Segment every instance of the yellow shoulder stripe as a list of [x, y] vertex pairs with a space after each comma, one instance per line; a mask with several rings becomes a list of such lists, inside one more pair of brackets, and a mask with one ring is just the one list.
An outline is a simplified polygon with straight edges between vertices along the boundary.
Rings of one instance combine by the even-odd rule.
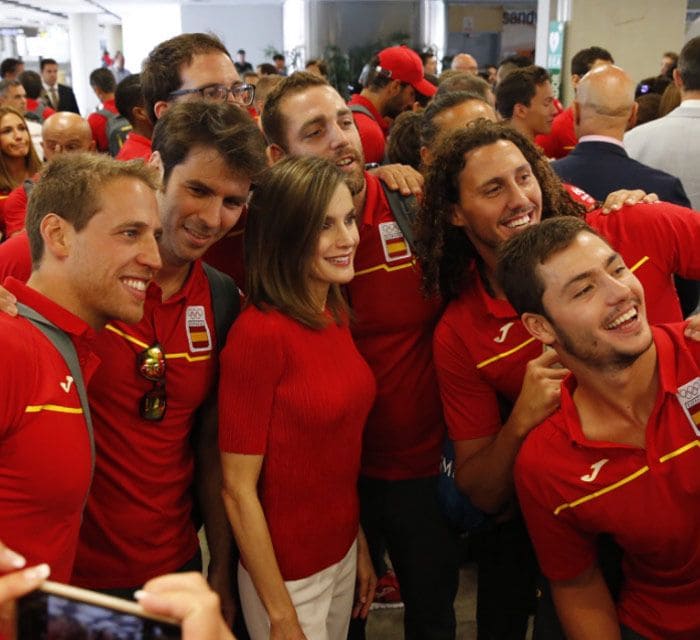
[[645, 263], [650, 260], [649, 256], [644, 256], [644, 257], [640, 259], [637, 263], [630, 267], [630, 271], [634, 272], [635, 271]]
[[[189, 353], [166, 353], [165, 355], [166, 359], [185, 359], [189, 362], [197, 362], [207, 360], [211, 358], [211, 353], [197, 356], [190, 356]], [[138, 339], [122, 331], [111, 324], [107, 324], [105, 328], [119, 335], [128, 341], [145, 349], [149, 348], [149, 345]]]
[[[553, 512], [555, 516], [567, 508], [573, 508], [608, 493], [629, 483], [649, 471], [649, 466], [646, 465], [635, 472], [610, 485], [590, 494], [584, 496], [574, 501], [560, 505]], [[664, 463], [696, 447], [700, 448], [700, 440], [696, 439], [659, 458], [660, 463]]]
[[485, 360], [477, 364], [476, 367], [478, 369], [482, 368], [494, 362], [507, 357], [520, 350], [534, 341], [536, 339], [532, 337], [527, 340], [509, 350], [496, 355]]
[[382, 270], [389, 272], [397, 271], [402, 269], [414, 267], [416, 261], [412, 260], [412, 261], [398, 265], [394, 266], [389, 266], [384, 263], [359, 271], [355, 271], [355, 277], [368, 274], [374, 272]]
[[27, 413], [37, 413], [43, 411], [47, 411], [72, 414], [82, 414], [83, 412], [82, 407], [75, 408], [52, 404], [46, 404], [42, 405], [30, 405], [26, 406], [25, 411]]

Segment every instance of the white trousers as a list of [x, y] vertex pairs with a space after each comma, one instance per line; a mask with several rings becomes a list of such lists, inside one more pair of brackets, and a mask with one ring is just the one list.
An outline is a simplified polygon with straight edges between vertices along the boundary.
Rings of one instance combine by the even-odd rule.
[[[355, 542], [341, 561], [306, 578], [285, 582], [301, 626], [308, 640], [346, 640], [354, 598], [357, 555], [357, 543]], [[270, 624], [266, 609], [259, 597], [250, 575], [239, 562], [238, 573], [238, 582], [242, 607], [245, 621], [251, 640], [269, 640]]]

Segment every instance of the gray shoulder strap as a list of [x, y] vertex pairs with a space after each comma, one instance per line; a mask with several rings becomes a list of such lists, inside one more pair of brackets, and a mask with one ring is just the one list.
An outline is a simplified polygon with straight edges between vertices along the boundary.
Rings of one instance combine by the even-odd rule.
[[95, 446], [93, 429], [87, 395], [81, 370], [79, 364], [77, 354], [74, 346], [68, 335], [40, 314], [22, 303], [17, 304], [19, 315], [25, 317], [47, 337], [61, 354], [70, 371], [77, 389], [82, 407], [88, 432], [91, 452], [91, 468], [90, 485], [94, 474], [95, 458]]

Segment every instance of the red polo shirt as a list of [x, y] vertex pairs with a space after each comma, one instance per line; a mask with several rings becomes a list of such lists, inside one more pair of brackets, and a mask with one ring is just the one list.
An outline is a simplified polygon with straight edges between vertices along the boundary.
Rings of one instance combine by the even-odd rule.
[[536, 136], [535, 141], [543, 150], [547, 157], [557, 159], [567, 156], [577, 144], [577, 138], [574, 128], [573, 106], [570, 106], [555, 117], [552, 123], [552, 128], [549, 134]]
[[420, 289], [421, 273], [391, 211], [379, 180], [366, 173], [367, 195], [360, 232], [360, 241], [355, 258], [355, 277], [347, 287], [354, 317], [351, 329], [358, 349], [372, 369], [377, 381], [377, 399], [368, 419], [363, 441], [362, 473], [370, 477], [392, 480], [426, 477], [437, 474], [444, 435], [444, 426], [432, 355], [432, 334], [441, 308], [438, 300], [426, 300]]
[[[113, 321], [99, 334], [95, 349], [105, 364], [94, 377], [89, 388], [97, 451], [97, 465], [81, 531], [73, 582], [81, 586], [100, 589], [134, 587], [155, 576], [178, 569], [194, 556], [199, 544], [191, 517], [194, 458], [190, 439], [195, 412], [212, 389], [217, 364], [214, 323], [208, 280], [198, 260], [181, 290], [164, 302], [157, 284], [148, 289], [143, 320], [134, 326]], [[137, 372], [137, 355], [156, 342], [160, 343], [166, 355], [165, 385], [168, 405], [164, 418], [159, 422], [146, 421], [139, 417], [139, 401], [154, 386]]]
[[148, 160], [152, 154], [151, 139], [131, 131], [128, 135], [124, 143], [115, 157], [118, 160], [126, 161], [140, 158], [144, 160]]
[[32, 265], [28, 237], [26, 231], [22, 230], [21, 232], [3, 242], [0, 246], [0, 280], [4, 280], [6, 277], [11, 276], [23, 282], [27, 281], [31, 273]]
[[596, 534], [610, 532], [623, 550], [624, 585], [617, 605], [620, 621], [646, 638], [694, 639], [700, 638], [700, 509], [700, 427], [700, 344], [683, 337], [683, 323], [653, 328], [658, 360], [659, 392], [646, 428], [646, 448], [588, 439], [584, 436], [572, 396], [577, 383], [571, 375], [562, 386], [561, 409], [530, 433], [519, 453], [514, 471], [519, 498], [543, 572], [552, 580], [570, 580], [596, 562]]
[[[91, 466], [90, 441], [80, 399], [70, 371], [62, 356], [45, 335], [25, 318], [0, 313], [0, 340], [4, 362], [0, 372], [0, 525], [3, 542], [26, 557], [29, 565], [46, 561], [51, 567], [52, 579], [66, 583], [70, 577], [75, 555], [82, 512], [90, 482]], [[9, 277], [3, 284], [21, 302], [35, 310], [69, 335], [76, 349], [84, 380], [87, 384], [99, 361], [89, 350], [94, 333], [86, 323], [36, 291]]]
[[365, 107], [375, 117], [372, 118], [361, 112], [353, 112], [353, 117], [356, 125], [359, 132], [365, 157], [365, 162], [383, 163], [385, 155], [385, 145], [389, 127], [385, 120], [378, 111], [371, 101], [359, 94], [354, 94], [348, 102], [349, 105], [359, 105]]
[[[499, 397], [512, 404], [520, 392], [527, 362], [542, 353], [542, 347], [523, 327], [516, 312], [506, 300], [496, 300], [486, 292], [480, 277], [474, 268], [467, 287], [460, 297], [449, 304], [435, 331], [434, 344], [435, 358], [446, 421], [452, 440], [465, 440], [488, 436], [497, 432], [502, 423], [499, 411]], [[595, 211], [587, 215], [587, 221], [603, 235], [620, 254], [644, 286], [648, 318], [652, 324], [682, 320], [679, 302], [672, 281], [672, 273], [695, 279], [700, 278], [700, 253], [696, 249], [700, 242], [700, 216], [691, 210], [665, 203], [631, 205], [609, 215]]]

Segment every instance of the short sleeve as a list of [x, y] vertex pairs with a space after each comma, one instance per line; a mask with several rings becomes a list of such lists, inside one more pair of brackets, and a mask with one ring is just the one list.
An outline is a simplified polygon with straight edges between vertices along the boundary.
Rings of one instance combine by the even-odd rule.
[[514, 472], [514, 476], [518, 498], [542, 572], [550, 580], [557, 581], [573, 579], [594, 563], [597, 557], [595, 536], [575, 526], [570, 509], [565, 508], [555, 513], [562, 503], [553, 489], [553, 475], [542, 462], [546, 459], [547, 452], [537, 447], [531, 434], [526, 441], [517, 457]]
[[220, 358], [219, 405], [219, 445], [222, 452], [261, 455], [265, 453], [269, 427], [275, 404], [275, 392], [284, 369], [284, 356], [279, 324], [273, 314], [267, 314], [251, 307], [241, 314], [230, 330], [228, 339]]
[[437, 326], [433, 339], [434, 359], [445, 418], [450, 439], [454, 441], [469, 440], [489, 436], [497, 433], [501, 425], [497, 395], [492, 387], [479, 376], [476, 366], [461, 339], [450, 325], [443, 319]]

